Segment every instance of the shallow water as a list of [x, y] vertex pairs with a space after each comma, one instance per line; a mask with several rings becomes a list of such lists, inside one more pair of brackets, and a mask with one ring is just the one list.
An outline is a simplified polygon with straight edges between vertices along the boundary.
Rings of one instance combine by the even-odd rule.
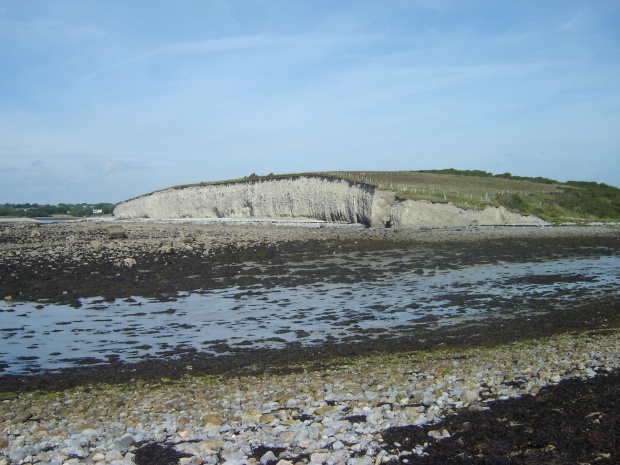
[[[410, 334], [419, 325], [447, 325], [491, 315], [508, 318], [517, 314], [534, 313], [559, 306], [568, 299], [584, 300], [620, 294], [620, 257], [612, 255], [595, 258], [567, 259], [537, 262], [480, 265], [453, 270], [427, 270], [402, 268], [399, 272], [384, 273], [380, 280], [350, 284], [318, 283], [294, 287], [229, 289], [187, 294], [172, 302], [135, 298], [107, 303], [99, 298], [82, 299], [80, 307], [25, 302], [0, 304], [0, 366], [4, 367], [2, 374], [29, 374], [91, 363], [104, 363], [115, 360], [134, 362], [156, 357], [173, 357], [180, 352], [192, 350], [218, 354], [263, 347], [281, 348], [291, 343], [310, 345], [336, 339], [343, 340], [357, 336], [396, 335], [405, 331]], [[376, 267], [394, 267], [393, 258], [383, 263], [374, 261]]]

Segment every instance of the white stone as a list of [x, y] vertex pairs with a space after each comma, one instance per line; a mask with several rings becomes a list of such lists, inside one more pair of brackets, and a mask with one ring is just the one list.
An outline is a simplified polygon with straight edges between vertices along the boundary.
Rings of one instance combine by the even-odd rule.
[[123, 265], [126, 267], [130, 268], [138, 264], [134, 258], [125, 258], [123, 261]]
[[462, 392], [460, 398], [462, 401], [470, 403], [475, 402], [480, 398], [477, 390], [470, 389]]
[[316, 452], [312, 454], [311, 455], [311, 462], [322, 463], [324, 463], [332, 459], [332, 457], [330, 453], [320, 452]]
[[109, 451], [108, 451], [105, 456], [105, 460], [108, 462], [112, 462], [118, 460], [124, 460], [124, 458], [120, 451], [116, 450], [117, 449], [113, 449]]

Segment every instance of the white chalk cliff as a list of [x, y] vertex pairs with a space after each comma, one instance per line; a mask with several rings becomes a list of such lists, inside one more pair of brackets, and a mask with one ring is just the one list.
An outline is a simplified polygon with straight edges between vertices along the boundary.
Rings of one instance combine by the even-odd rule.
[[217, 184], [196, 185], [164, 189], [119, 203], [114, 211], [115, 218], [122, 219], [225, 218], [315, 220], [346, 223], [360, 223], [368, 226], [404, 228], [421, 227], [450, 227], [480, 225], [543, 223], [538, 217], [523, 216], [500, 207], [488, 207], [481, 211], [460, 209], [451, 204], [438, 204], [425, 201], [397, 200], [392, 192], [380, 190], [370, 185], [324, 176], [303, 175]]

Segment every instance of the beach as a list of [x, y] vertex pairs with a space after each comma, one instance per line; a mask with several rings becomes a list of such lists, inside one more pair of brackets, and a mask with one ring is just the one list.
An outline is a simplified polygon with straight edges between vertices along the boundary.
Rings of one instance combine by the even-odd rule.
[[[551, 393], [545, 399], [569, 396], [561, 383], [600, 381], [592, 388], [604, 398], [604, 379], [613, 386], [619, 363], [618, 296], [613, 282], [599, 293], [582, 299], [555, 294], [548, 297], [555, 304], [517, 311], [511, 302], [502, 303], [503, 316], [462, 320], [446, 326], [430, 319], [396, 335], [361, 332], [356, 336], [308, 345], [290, 344], [283, 348], [242, 347], [220, 356], [185, 350], [133, 364], [116, 361], [24, 376], [0, 375], [0, 389], [3, 393], [0, 463], [157, 463], [153, 457], [171, 457], [179, 463], [341, 463], [356, 464], [431, 460], [425, 454], [447, 454], [449, 441], [467, 434], [468, 427], [440, 426], [458, 414], [493, 415], [493, 405]], [[406, 270], [416, 277], [479, 267], [618, 256], [619, 229], [601, 226], [582, 227], [518, 226], [409, 230], [369, 229], [316, 223], [303, 225], [262, 223], [81, 221], [52, 224], [0, 223], [0, 296], [4, 297], [6, 310], [22, 301], [81, 306], [85, 298], [100, 298], [103, 304], [140, 298], [176, 303], [188, 293], [208, 293], [235, 287], [241, 296], [260, 288], [295, 287], [325, 282], [344, 286], [360, 282], [379, 283]], [[568, 457], [560, 443], [532, 444], [530, 431], [523, 431], [516, 445], [462, 452], [462, 463], [480, 463], [481, 457], [494, 457], [508, 463], [546, 463]], [[572, 452], [571, 460], [612, 462], [618, 458], [618, 437], [598, 433], [587, 436], [588, 446]], [[580, 420], [602, 424], [615, 414], [595, 404]], [[549, 285], [532, 275], [526, 285]], [[394, 429], [414, 425], [415, 431]]]

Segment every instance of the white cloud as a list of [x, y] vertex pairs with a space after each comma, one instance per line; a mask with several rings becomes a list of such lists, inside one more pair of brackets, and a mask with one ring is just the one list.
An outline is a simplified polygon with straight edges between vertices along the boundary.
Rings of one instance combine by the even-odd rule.
[[62, 183], [75, 185], [79, 185], [84, 183], [84, 178], [83, 180], [82, 176], [72, 174], [70, 175], [69, 175], [64, 174], [57, 177]]
[[100, 172], [107, 176], [117, 173], [133, 171], [139, 170], [140, 171], [144, 171], [149, 168], [145, 165], [145, 160], [136, 160], [138, 159], [131, 160], [125, 159], [121, 161], [117, 160], [109, 160], [104, 162], [100, 167]]
[[263, 36], [252, 36], [248, 37], [225, 38], [213, 40], [197, 41], [174, 43], [150, 52], [146, 53], [140, 56], [151, 56], [168, 53], [179, 54], [199, 54], [248, 49], [261, 48], [268, 47], [280, 42], [273, 37]]
[[585, 26], [588, 22], [588, 18], [586, 14], [582, 11], [576, 13], [562, 24], [560, 27], [560, 31], [569, 31], [573, 30], [578, 29]]
[[[147, 62], [151, 60], [164, 59], [170, 56], [222, 54], [222, 56], [235, 52], [250, 52], [254, 53], [276, 51], [285, 54], [275, 58], [295, 61], [302, 57], [310, 56], [314, 53], [325, 52], [331, 48], [336, 47], [369, 44], [367, 43], [385, 39], [378, 36], [305, 35], [263, 35], [243, 36], [195, 41], [174, 42], [151, 50], [124, 58], [93, 71], [79, 78], [79, 82], [85, 82], [120, 69], [139, 63]], [[257, 59], [254, 57], [246, 56], [246, 58]]]
[[116, 162], [107, 162], [103, 164], [102, 169], [103, 174], [108, 175], [112, 173], [117, 170], [118, 170], [118, 163]]
[[31, 40], [34, 38], [43, 38], [47, 40], [54, 38], [60, 40], [69, 40], [72, 42], [79, 42], [92, 39], [97, 39], [109, 35], [105, 29], [97, 27], [68, 24], [62, 21], [46, 19], [36, 19], [28, 21], [20, 21], [0, 19], [0, 35], [6, 35]]

